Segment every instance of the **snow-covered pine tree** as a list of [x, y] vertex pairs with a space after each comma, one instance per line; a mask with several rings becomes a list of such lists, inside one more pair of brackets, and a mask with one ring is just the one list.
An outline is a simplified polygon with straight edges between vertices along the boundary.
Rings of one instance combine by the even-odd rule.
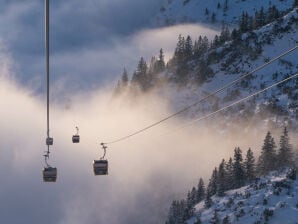
[[237, 146], [234, 150], [234, 154], [233, 171], [233, 184], [234, 188], [238, 188], [244, 185], [245, 181], [245, 175], [243, 165], [242, 150], [238, 147]]
[[249, 148], [246, 154], [246, 157], [244, 162], [245, 176], [246, 181], [250, 181], [249, 182], [255, 179], [256, 178], [255, 169], [255, 159], [252, 151], [251, 148]]
[[286, 127], [285, 127], [283, 131], [283, 133], [280, 138], [278, 156], [277, 154], [277, 159], [278, 163], [281, 168], [287, 167], [291, 167], [293, 164], [293, 157], [292, 146], [291, 146], [288, 134], [288, 131]]
[[276, 149], [275, 151], [276, 146], [273, 137], [272, 137], [270, 132], [268, 132], [265, 137], [263, 147], [262, 145], [261, 153], [258, 160], [257, 168], [257, 172], [261, 175], [267, 174], [270, 170], [271, 171], [278, 167], [276, 167]]
[[197, 188], [196, 203], [198, 203], [204, 199], [205, 197], [205, 193], [206, 191], [203, 179], [201, 178], [200, 177], [199, 182]]

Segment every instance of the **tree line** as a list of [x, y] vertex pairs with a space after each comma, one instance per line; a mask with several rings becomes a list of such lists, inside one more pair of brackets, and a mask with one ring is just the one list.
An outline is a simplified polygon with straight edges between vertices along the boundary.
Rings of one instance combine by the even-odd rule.
[[[221, 163], [213, 170], [207, 186], [205, 184], [202, 178], [199, 178], [198, 185], [193, 187], [188, 191], [186, 199], [178, 200], [173, 201], [170, 207], [167, 219], [166, 224], [182, 224], [195, 214], [195, 205], [203, 201], [205, 208], [209, 208], [213, 205], [212, 196], [216, 195], [220, 197], [224, 196], [226, 191], [239, 188], [255, 181], [258, 176], [266, 175], [271, 171], [284, 169], [289, 167], [294, 168], [295, 164], [293, 148], [290, 142], [287, 128], [285, 127], [281, 136], [280, 137], [278, 151], [275, 141], [270, 132], [267, 132], [262, 146], [260, 155], [256, 161], [253, 151], [249, 148], [246, 152], [244, 157], [242, 151], [238, 146], [234, 150], [234, 155], [227, 160], [222, 159]], [[200, 223], [199, 217], [196, 224]], [[213, 218], [216, 219], [216, 213]], [[225, 223], [229, 223], [227, 219]]]
[[[159, 83], [159, 74], [166, 71], [171, 76], [168, 76], [170, 81], [180, 85], [184, 85], [191, 82], [201, 85], [215, 74], [214, 73], [210, 65], [219, 62], [223, 57], [222, 53], [227, 54], [228, 52], [219, 53], [214, 50], [221, 46], [223, 46], [226, 42], [231, 41], [231, 49], [244, 49], [243, 51], [255, 58], [262, 52], [262, 48], [261, 44], [257, 42], [257, 38], [255, 38], [256, 43], [254, 47], [249, 47], [247, 43], [242, 41], [241, 37], [243, 33], [250, 33], [254, 30], [259, 28], [275, 20], [280, 20], [285, 13], [278, 10], [275, 5], [271, 5], [266, 13], [263, 7], [262, 9], [256, 11], [254, 15], [249, 16], [247, 12], [243, 11], [237, 28], [230, 30], [227, 24], [222, 22], [221, 32], [210, 41], [207, 36], [200, 36], [196, 39], [192, 39], [188, 34], [186, 37], [179, 35], [173, 56], [167, 63], [165, 62], [163, 49], [160, 49], [158, 57], [151, 57], [150, 62], [146, 62], [143, 56], [139, 59], [136, 70], [130, 76], [124, 68], [124, 70], [115, 88], [115, 93], [120, 93], [125, 89], [129, 88], [134, 89], [138, 89], [144, 92], [148, 91]], [[227, 8], [228, 1], [225, 4], [225, 8]]]

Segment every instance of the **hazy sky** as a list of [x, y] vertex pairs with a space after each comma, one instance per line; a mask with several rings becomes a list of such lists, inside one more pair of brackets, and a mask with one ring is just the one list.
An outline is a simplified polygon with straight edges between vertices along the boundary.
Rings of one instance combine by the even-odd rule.
[[[190, 34], [194, 37], [201, 35], [213, 36], [215, 31], [199, 25], [187, 25], [156, 29], [145, 26], [160, 1], [120, 0], [51, 0], [52, 83], [51, 114], [51, 134], [54, 138], [54, 145], [51, 149], [50, 164], [58, 168], [58, 182], [54, 184], [46, 184], [42, 182], [43, 156], [45, 147], [46, 121], [45, 99], [35, 93], [43, 86], [44, 68], [43, 0], [0, 0], [0, 134], [1, 138], [0, 151], [0, 223], [19, 224], [43, 223], [48, 224], [143, 224], [163, 223], [171, 201], [175, 199], [182, 199], [189, 188], [196, 184], [200, 176], [208, 179], [212, 169], [224, 158], [230, 157], [235, 146], [240, 146], [245, 152], [250, 146], [254, 150], [260, 149], [266, 130], [243, 135], [243, 130], [239, 127], [238, 136], [221, 133], [207, 129], [202, 123], [178, 133], [171, 132], [187, 122], [178, 118], [129, 140], [109, 147], [107, 155], [110, 166], [109, 175], [104, 177], [94, 177], [92, 169], [92, 160], [100, 158], [102, 154], [99, 143], [121, 137], [163, 118], [171, 113], [168, 106], [171, 103], [154, 95], [147, 95], [143, 97], [110, 102], [114, 81], [125, 65], [132, 72], [140, 56], [148, 57], [158, 53], [160, 47], [165, 48], [166, 58], [170, 57], [179, 34]], [[66, 90], [81, 90], [72, 96], [67, 108], [54, 103]], [[71, 137], [77, 124], [80, 128], [81, 143], [76, 145], [71, 143]], [[259, 129], [252, 125], [254, 130]]]
[[[97, 80], [101, 80], [109, 75], [115, 75], [114, 66], [121, 73], [120, 67], [124, 67], [124, 64], [118, 65], [119, 61], [115, 60], [116, 65], [109, 63], [110, 70], [107, 66], [99, 66], [108, 63], [99, 57], [97, 61], [88, 61], [86, 57], [81, 61], [81, 55], [87, 52], [96, 50], [97, 55], [113, 48], [114, 42], [124, 42], [124, 39], [136, 32], [140, 27], [145, 28], [149, 23], [150, 17], [156, 12], [161, 1], [157, 0], [144, 1], [132, 0], [66, 0], [62, 1], [50, 0], [50, 7], [51, 11], [50, 20], [50, 35], [52, 63], [52, 73], [60, 78], [64, 76], [75, 76], [75, 79], [84, 76], [93, 76], [98, 75]], [[0, 0], [0, 38], [14, 59], [17, 66], [17, 76], [26, 83], [31, 82], [34, 77], [33, 84], [37, 84], [39, 77], [43, 72], [44, 66], [44, 0], [23, 0], [25, 1], [13, 0], [8, 1]], [[76, 63], [70, 63], [72, 57]], [[68, 60], [65, 62], [61, 61], [61, 58]]]
[[[1, 141], [0, 158], [0, 223], [22, 224], [26, 223], [63, 224], [106, 224], [143, 224], [164, 223], [172, 199], [183, 199], [188, 189], [197, 184], [199, 176], [208, 180], [212, 168], [220, 162], [222, 158], [229, 158], [236, 144], [246, 151], [249, 146], [257, 151], [262, 143], [263, 135], [250, 135], [246, 133], [246, 139], [242, 138], [215, 133], [209, 134], [207, 128], [202, 124], [177, 133], [172, 131], [186, 122], [179, 119], [170, 121], [165, 124], [126, 141], [109, 146], [106, 157], [109, 161], [109, 176], [93, 176], [92, 160], [100, 158], [103, 152], [98, 144], [102, 141], [109, 141], [131, 132], [162, 118], [169, 113], [166, 99], [161, 99], [153, 95], [147, 95], [145, 99], [121, 100], [110, 105], [110, 91], [97, 91], [87, 95], [75, 95], [69, 109], [52, 104], [51, 111], [51, 134], [54, 138], [54, 144], [51, 150], [50, 164], [58, 168], [58, 178], [57, 183], [42, 183], [42, 170], [44, 165], [43, 156], [45, 149], [45, 110], [44, 101], [34, 96], [27, 90], [5, 77], [7, 72], [1, 64], [0, 93], [0, 128]], [[81, 142], [75, 145], [71, 143], [71, 137], [77, 124], [80, 128]]]
[[[195, 39], [200, 35], [214, 36], [215, 31], [199, 26], [179, 26], [168, 29], [153, 29], [151, 19], [158, 11], [163, 1], [157, 0], [144, 1], [136, 0], [66, 0], [62, 1], [50, 0], [50, 36], [51, 58], [51, 80], [57, 83], [55, 87], [65, 90], [80, 90], [96, 88], [110, 82], [115, 83], [115, 79], [120, 76], [125, 66], [131, 74], [136, 67], [139, 57], [144, 56], [148, 61], [151, 56], [158, 54], [160, 48], [163, 48], [168, 57], [172, 54], [179, 34], [187, 35], [191, 33]], [[44, 0], [12, 0], [8, 1], [0, 0], [0, 41], [12, 58], [14, 62], [13, 70], [16, 77], [32, 89], [39, 92], [44, 85], [44, 10]]]
[[[136, 142], [131, 142], [111, 148], [108, 154], [110, 161], [110, 175], [102, 178], [95, 178], [92, 172], [92, 160], [101, 157], [100, 142], [122, 135], [155, 121], [168, 114], [167, 103], [157, 97], [146, 98], [147, 103], [138, 105], [123, 102], [113, 107], [109, 102], [115, 79], [120, 75], [124, 66], [131, 72], [141, 56], [149, 57], [158, 53], [160, 47], [164, 47], [167, 59], [171, 54], [179, 34], [204, 35], [214, 35], [215, 31], [198, 25], [189, 25], [160, 29], [149, 28], [149, 18], [159, 7], [160, 1], [156, 0], [145, 1], [135, 0], [69, 0], [59, 1], [51, 0], [51, 90], [53, 103], [67, 91], [80, 90], [71, 99], [69, 110], [57, 104], [51, 103], [51, 131], [55, 144], [52, 151], [50, 164], [58, 167], [58, 184], [43, 184], [41, 172], [44, 165], [42, 156], [45, 149], [45, 99], [36, 93], [44, 89], [44, 0], [0, 0], [0, 118], [1, 147], [0, 152], [0, 223], [45, 223], [52, 224], [107, 223], [111, 224], [156, 223], [164, 220], [169, 204], [176, 193], [180, 194], [197, 181], [194, 176], [194, 167], [199, 171], [195, 175], [204, 175], [205, 170], [209, 171], [210, 163], [203, 167], [189, 152], [199, 153], [196, 145], [191, 146], [187, 154], [180, 151], [189, 135], [179, 135], [175, 146], [163, 138], [152, 140], [138, 138]], [[77, 145], [70, 144], [75, 125], [80, 126], [81, 144]], [[171, 167], [175, 158], [180, 158], [183, 162]], [[185, 162], [195, 165], [184, 169]], [[160, 141], [159, 147], [155, 147], [156, 141]], [[166, 132], [169, 126], [159, 131]], [[161, 147], [167, 149], [160, 153]], [[225, 151], [217, 156], [226, 155]], [[97, 86], [102, 88], [94, 91]], [[203, 158], [210, 157], [206, 154]]]

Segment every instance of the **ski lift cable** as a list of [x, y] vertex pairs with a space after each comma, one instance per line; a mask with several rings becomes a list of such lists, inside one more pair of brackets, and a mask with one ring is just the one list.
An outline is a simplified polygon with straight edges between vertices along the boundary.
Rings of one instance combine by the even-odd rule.
[[[177, 132], [198, 122], [208, 118], [220, 112], [228, 109], [251, 98], [260, 94], [276, 86], [286, 82], [297, 77], [298, 75], [298, 73], [297, 73], [293, 75], [280, 81], [273, 84], [256, 92], [238, 100], [230, 104], [219, 109], [215, 111], [198, 118], [193, 120], [187, 124], [175, 130], [172, 130], [168, 132], [162, 134], [162, 135], [166, 135], [175, 131], [176, 132]], [[161, 136], [160, 134], [159, 137]]]
[[122, 141], [139, 134], [160, 124], [184, 112], [204, 101], [207, 99], [232, 86], [236, 83], [240, 81], [258, 71], [262, 69], [270, 64], [287, 55], [294, 51], [298, 48], [298, 44], [296, 46], [286, 51], [278, 56], [263, 64], [251, 71], [230, 82], [218, 89], [204, 97], [195, 102], [194, 103], [187, 106], [173, 114], [170, 115], [137, 131], [123, 137], [114, 140], [109, 142], [105, 142], [104, 144], [109, 145]]
[[[49, 81], [49, 59], [49, 1], [47, 0], [45, 2], [45, 39], [46, 57], [46, 74], [47, 92], [47, 137], [49, 140], [50, 136], [50, 120], [49, 101], [50, 86]], [[51, 147], [48, 144], [47, 146], [47, 150], [48, 148], [47, 154], [51, 153], [50, 152], [49, 148]]]

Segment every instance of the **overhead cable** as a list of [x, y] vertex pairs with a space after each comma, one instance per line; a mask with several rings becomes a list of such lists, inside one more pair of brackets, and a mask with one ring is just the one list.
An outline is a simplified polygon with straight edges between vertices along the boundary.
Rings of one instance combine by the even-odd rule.
[[[207, 114], [203, 116], [198, 118], [191, 121], [187, 124], [175, 130], [175, 131], [178, 131], [187, 127], [193, 125], [193, 124], [208, 118], [214, 115], [238, 104], [243, 102], [268, 90], [274, 87], [290, 80], [297, 77], [298, 75], [298, 73], [297, 73], [293, 75], [280, 81], [273, 84], [254, 93], [238, 100], [232, 103], [217, 110], [213, 112]], [[162, 134], [164, 135], [173, 132], [174, 130]]]
[[287, 55], [294, 51], [298, 48], [298, 44], [296, 46], [284, 52], [278, 56], [272, 59], [258, 67], [248, 73], [245, 74], [228, 83], [220, 88], [211, 93], [195, 102], [172, 114], [156, 122], [130, 134], [119, 138], [109, 142], [105, 142], [104, 144], [109, 145], [122, 141], [141, 133], [170, 119], [186, 111], [202, 102], [211, 97], [234, 85], [236, 83], [240, 81], [258, 71], [262, 69], [270, 64]]

